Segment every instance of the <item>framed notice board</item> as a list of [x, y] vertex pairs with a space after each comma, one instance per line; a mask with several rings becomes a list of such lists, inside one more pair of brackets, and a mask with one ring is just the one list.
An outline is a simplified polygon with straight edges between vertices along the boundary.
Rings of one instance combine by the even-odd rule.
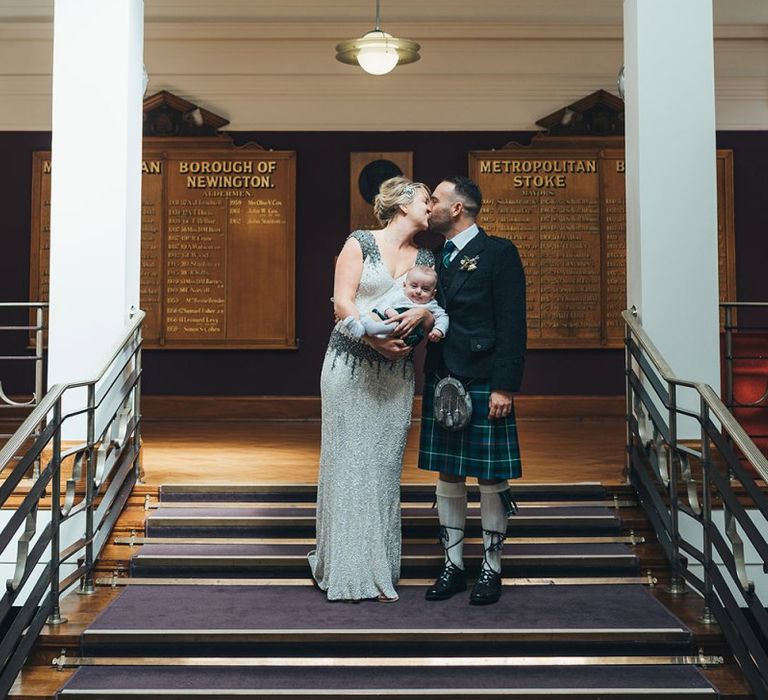
[[[141, 280], [140, 306], [147, 314], [144, 329], [145, 345], [150, 348], [295, 349], [295, 203], [296, 163], [295, 151], [268, 151], [257, 146], [235, 147], [227, 137], [217, 136], [196, 138], [145, 138], [142, 169]], [[47, 302], [50, 230], [50, 153], [33, 153], [32, 250], [30, 269], [30, 298]]]
[[[485, 200], [477, 222], [490, 234], [511, 239], [518, 247], [526, 272], [528, 339], [530, 348], [618, 348], [623, 346], [623, 322], [619, 313], [626, 308], [626, 224], [623, 140], [614, 139], [604, 149], [592, 138], [586, 146], [579, 146], [579, 137], [554, 139], [550, 146], [542, 136], [530, 147], [509, 146], [495, 151], [474, 151], [469, 154], [469, 176], [479, 184]], [[721, 300], [735, 299], [733, 179], [732, 151], [717, 151], [719, 282]]]

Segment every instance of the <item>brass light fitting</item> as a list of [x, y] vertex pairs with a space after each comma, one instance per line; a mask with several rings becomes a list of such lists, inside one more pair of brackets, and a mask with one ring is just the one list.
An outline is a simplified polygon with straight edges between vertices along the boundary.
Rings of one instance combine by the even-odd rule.
[[374, 29], [359, 38], [347, 40], [338, 44], [336, 48], [336, 59], [342, 63], [358, 65], [371, 75], [382, 75], [390, 72], [398, 65], [412, 63], [419, 60], [419, 53], [420, 45], [410, 40], [395, 37], [383, 31], [380, 26], [380, 0], [376, 0], [376, 23]]

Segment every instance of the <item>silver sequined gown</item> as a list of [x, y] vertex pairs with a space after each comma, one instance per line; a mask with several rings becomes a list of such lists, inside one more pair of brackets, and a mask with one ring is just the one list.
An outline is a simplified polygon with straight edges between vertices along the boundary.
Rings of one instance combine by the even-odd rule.
[[[317, 546], [308, 556], [313, 577], [330, 600], [354, 600], [396, 595], [394, 585], [399, 580], [401, 545], [400, 509], [400, 482], [403, 454], [410, 422], [414, 389], [414, 371], [412, 360], [388, 361], [363, 342], [350, 336], [344, 327], [337, 323], [331, 335], [321, 374], [322, 439], [317, 498]], [[394, 280], [384, 265], [375, 239], [369, 231], [357, 231], [350, 235], [360, 242], [363, 253], [363, 271], [355, 302], [360, 312], [369, 312], [375, 301], [397, 284], [402, 285], [404, 276]], [[431, 251], [420, 249], [416, 264], [435, 265]]]

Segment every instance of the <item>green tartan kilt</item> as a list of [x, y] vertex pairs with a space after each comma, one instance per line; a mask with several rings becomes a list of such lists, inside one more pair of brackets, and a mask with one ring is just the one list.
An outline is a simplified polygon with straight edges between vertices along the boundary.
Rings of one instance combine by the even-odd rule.
[[474, 380], [469, 384], [468, 390], [472, 400], [473, 410], [470, 423], [463, 431], [447, 431], [436, 422], [433, 415], [434, 391], [439, 378], [435, 373], [424, 378], [421, 430], [420, 434], [419, 469], [442, 472], [458, 476], [470, 476], [485, 479], [514, 479], [522, 476], [520, 453], [514, 406], [507, 418], [488, 420], [488, 404], [491, 391], [489, 380]]

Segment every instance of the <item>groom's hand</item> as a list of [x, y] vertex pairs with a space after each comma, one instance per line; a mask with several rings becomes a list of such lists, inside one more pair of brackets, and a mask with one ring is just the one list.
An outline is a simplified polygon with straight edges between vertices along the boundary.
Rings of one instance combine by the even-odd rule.
[[493, 419], [504, 418], [511, 414], [513, 400], [511, 392], [500, 390], [493, 390], [490, 395], [489, 402], [489, 413], [488, 418]]
[[393, 361], [405, 358], [410, 354], [412, 348], [406, 345], [405, 342], [397, 338], [390, 337], [381, 339], [375, 336], [365, 336], [364, 340], [380, 354]]
[[387, 322], [397, 322], [392, 335], [399, 338], [407, 336], [420, 325], [432, 317], [432, 313], [425, 308], [417, 306], [397, 315], [391, 317]]

